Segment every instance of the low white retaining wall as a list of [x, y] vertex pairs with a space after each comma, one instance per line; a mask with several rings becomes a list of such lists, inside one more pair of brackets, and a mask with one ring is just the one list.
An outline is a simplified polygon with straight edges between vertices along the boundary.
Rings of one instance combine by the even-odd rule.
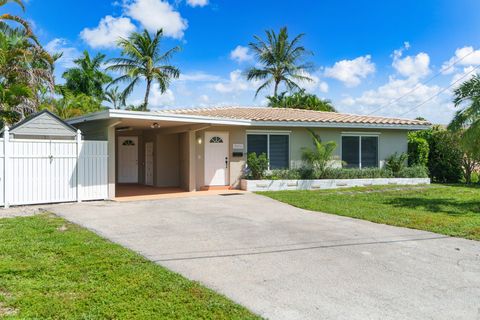
[[309, 190], [330, 189], [379, 185], [411, 185], [430, 184], [430, 178], [372, 178], [370, 179], [331, 179], [309, 180], [249, 180], [241, 179], [241, 189], [248, 191], [270, 191], [293, 190]]

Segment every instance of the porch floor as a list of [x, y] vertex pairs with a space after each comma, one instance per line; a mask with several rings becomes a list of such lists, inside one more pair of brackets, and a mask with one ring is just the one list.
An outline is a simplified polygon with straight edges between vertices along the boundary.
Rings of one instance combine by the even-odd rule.
[[190, 197], [203, 196], [225, 194], [225, 195], [239, 193], [243, 193], [246, 191], [238, 190], [210, 190], [189, 192], [180, 188], [170, 187], [156, 187], [138, 184], [116, 184], [116, 194], [115, 201], [131, 201], [152, 200], [170, 198], [175, 198]]

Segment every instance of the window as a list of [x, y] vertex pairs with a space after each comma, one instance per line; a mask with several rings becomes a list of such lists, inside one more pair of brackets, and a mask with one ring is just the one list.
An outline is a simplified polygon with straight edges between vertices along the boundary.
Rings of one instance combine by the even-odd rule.
[[126, 140], [121, 144], [124, 146], [135, 146], [135, 143], [131, 140]]
[[282, 169], [289, 168], [289, 134], [280, 134], [267, 133], [263, 134], [247, 134], [247, 153], [249, 154], [254, 152], [258, 155], [265, 153], [269, 160], [270, 165], [270, 169]]
[[357, 168], [378, 167], [378, 136], [342, 136], [342, 160], [347, 168]]
[[221, 137], [215, 136], [211, 138], [209, 142], [212, 143], [223, 143], [223, 139]]

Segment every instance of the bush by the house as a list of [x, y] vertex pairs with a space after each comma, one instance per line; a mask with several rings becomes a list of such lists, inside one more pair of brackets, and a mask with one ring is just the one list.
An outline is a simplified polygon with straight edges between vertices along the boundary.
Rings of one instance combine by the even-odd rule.
[[271, 170], [268, 174], [267, 172], [266, 178], [270, 180], [297, 180], [302, 179], [304, 178], [301, 173], [301, 169], [277, 169], [275, 170]]
[[397, 176], [399, 172], [405, 168], [406, 166], [406, 161], [408, 157], [408, 155], [404, 153], [398, 154], [399, 153], [394, 153], [386, 159], [386, 162], [385, 167], [392, 172], [394, 176]]
[[250, 178], [257, 180], [263, 179], [265, 176], [266, 172], [268, 168], [268, 159], [265, 153], [260, 154], [259, 156], [254, 152], [249, 154], [248, 153], [247, 162], [247, 166], [248, 170], [247, 177]]
[[418, 165], [410, 167], [406, 167], [400, 170], [396, 176], [398, 178], [428, 178], [429, 174], [428, 170], [425, 166], [419, 165]]
[[459, 136], [447, 130], [435, 129], [428, 136], [428, 140], [430, 148], [428, 167], [432, 180], [436, 182], [443, 182], [456, 183], [461, 181], [463, 175], [462, 164], [463, 153], [460, 146]]
[[425, 138], [420, 136], [418, 131], [416, 132], [410, 132], [408, 135], [408, 165], [411, 166], [419, 165], [427, 167], [428, 165], [428, 157], [430, 150], [428, 142]]
[[311, 136], [314, 148], [302, 148], [302, 159], [307, 170], [303, 173], [311, 174], [317, 177], [322, 178], [326, 169], [327, 169], [330, 162], [333, 158], [333, 154], [336, 148], [336, 143], [333, 141], [323, 143], [319, 135], [317, 135], [312, 129], [307, 129]]
[[325, 179], [357, 179], [380, 178], [392, 178], [394, 177], [391, 170], [380, 168], [366, 168], [362, 169], [354, 168], [330, 168], [326, 170], [325, 175], [324, 174]]

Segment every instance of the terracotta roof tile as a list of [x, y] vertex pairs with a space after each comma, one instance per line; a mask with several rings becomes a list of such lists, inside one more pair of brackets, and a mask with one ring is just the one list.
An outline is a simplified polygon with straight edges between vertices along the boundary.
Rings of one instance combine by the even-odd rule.
[[224, 108], [184, 109], [161, 111], [161, 113], [169, 113], [182, 114], [196, 116], [203, 116], [228, 119], [241, 119], [243, 120], [277, 122], [277, 121], [300, 122], [342, 123], [373, 124], [402, 125], [409, 125], [430, 126], [429, 122], [425, 121], [397, 118], [382, 117], [376, 116], [358, 115], [330, 112], [313, 111], [311, 110], [256, 107], [222, 107]]

